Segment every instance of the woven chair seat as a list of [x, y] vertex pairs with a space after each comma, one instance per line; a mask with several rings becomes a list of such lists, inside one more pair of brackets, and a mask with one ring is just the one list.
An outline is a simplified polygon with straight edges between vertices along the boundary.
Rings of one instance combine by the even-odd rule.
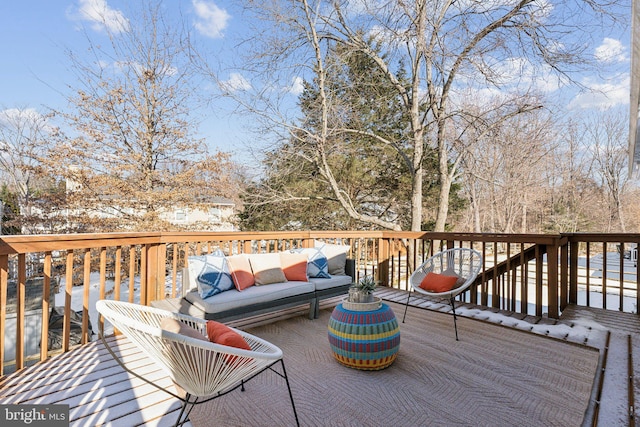
[[[476, 250], [469, 248], [451, 248], [435, 254], [423, 262], [410, 276], [409, 281], [411, 288], [406, 302], [405, 311], [403, 318], [403, 324], [405, 319], [411, 292], [415, 292], [432, 297], [447, 299], [450, 303], [453, 311], [456, 340], [458, 340], [457, 323], [454, 298], [461, 293], [467, 290], [477, 277], [482, 267], [483, 262], [481, 254]], [[445, 275], [454, 275], [458, 277], [458, 281], [452, 289], [441, 292], [434, 292], [422, 288], [421, 283], [430, 272]]]
[[[242, 336], [252, 350], [246, 350], [214, 343], [207, 341], [206, 320], [164, 310], [120, 301], [100, 300], [97, 304], [97, 310], [102, 316], [164, 370], [179, 389], [186, 391], [186, 397], [175, 394], [156, 385], [132, 371], [109, 349], [113, 357], [128, 371], [179, 399], [183, 401], [183, 411], [186, 415], [184, 420], [178, 420], [177, 425], [185, 422], [193, 405], [219, 397], [245, 384], [250, 379], [279, 362], [282, 364], [283, 375], [275, 371], [286, 380], [297, 423], [297, 416], [282, 359], [283, 354], [280, 348], [258, 337], [237, 329], [230, 328]], [[196, 338], [164, 330], [160, 326], [163, 319], [168, 317], [177, 320], [201, 333], [204, 339]]]

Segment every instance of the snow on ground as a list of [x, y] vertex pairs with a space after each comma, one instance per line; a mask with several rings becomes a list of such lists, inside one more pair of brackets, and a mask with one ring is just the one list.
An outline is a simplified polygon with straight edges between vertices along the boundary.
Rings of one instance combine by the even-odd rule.
[[[96, 309], [96, 303], [100, 298], [100, 277], [99, 273], [92, 273], [90, 278], [89, 297], [89, 302], [88, 306], [90, 319], [95, 337], [97, 337], [98, 327], [98, 313]], [[84, 286], [73, 286], [71, 296], [71, 310], [78, 312], [83, 310]], [[65, 282], [64, 277], [60, 282], [59, 291], [55, 296], [55, 306], [64, 307], [66, 297]], [[129, 279], [126, 278], [121, 281], [120, 290], [120, 301], [129, 301]], [[136, 276], [134, 279], [133, 294], [133, 303], [140, 303], [140, 277]], [[115, 290], [115, 282], [112, 280], [105, 280], [105, 297], [112, 300]], [[167, 293], [171, 293], [171, 277], [167, 276], [165, 283], [165, 288]], [[105, 333], [108, 334], [112, 332], [111, 325], [105, 325]], [[181, 283], [180, 277], [178, 277], [176, 282]]]
[[546, 324], [535, 324], [499, 313], [495, 313], [489, 310], [483, 310], [475, 308], [457, 307], [456, 314], [466, 317], [475, 318], [530, 332], [576, 343], [584, 343], [591, 339], [595, 332], [600, 332], [606, 330], [603, 326], [592, 320], [585, 318], [577, 321], [573, 321], [573, 326], [568, 324], [560, 323], [554, 325]]

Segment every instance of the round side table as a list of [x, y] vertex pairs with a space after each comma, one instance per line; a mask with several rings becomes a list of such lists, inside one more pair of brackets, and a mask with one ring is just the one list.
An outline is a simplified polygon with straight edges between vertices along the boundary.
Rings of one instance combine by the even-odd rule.
[[342, 303], [336, 306], [330, 318], [328, 328], [328, 337], [331, 348], [337, 361], [346, 366], [357, 369], [366, 370], [379, 370], [390, 366], [396, 358], [400, 343], [400, 332], [397, 320], [393, 311], [387, 304], [382, 303], [379, 309], [363, 311], [345, 309]]

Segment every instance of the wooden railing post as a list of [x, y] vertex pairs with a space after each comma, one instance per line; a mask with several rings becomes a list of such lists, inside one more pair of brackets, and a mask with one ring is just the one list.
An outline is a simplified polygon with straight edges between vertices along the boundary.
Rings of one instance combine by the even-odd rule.
[[144, 277], [144, 287], [141, 282], [141, 304], [148, 305], [155, 300], [165, 299], [165, 287], [166, 251], [166, 247], [164, 243], [153, 243], [145, 245], [144, 249], [142, 267], [141, 278]]

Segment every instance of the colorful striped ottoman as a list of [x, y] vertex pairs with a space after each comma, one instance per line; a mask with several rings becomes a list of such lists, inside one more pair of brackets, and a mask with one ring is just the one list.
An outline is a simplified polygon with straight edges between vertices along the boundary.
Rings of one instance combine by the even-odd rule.
[[331, 348], [337, 361], [348, 367], [364, 370], [379, 370], [390, 366], [396, 358], [400, 343], [400, 332], [397, 320], [392, 310], [388, 305], [383, 303], [379, 309], [368, 311], [354, 311], [345, 309], [342, 304], [336, 306], [330, 318], [328, 326], [328, 337]]

